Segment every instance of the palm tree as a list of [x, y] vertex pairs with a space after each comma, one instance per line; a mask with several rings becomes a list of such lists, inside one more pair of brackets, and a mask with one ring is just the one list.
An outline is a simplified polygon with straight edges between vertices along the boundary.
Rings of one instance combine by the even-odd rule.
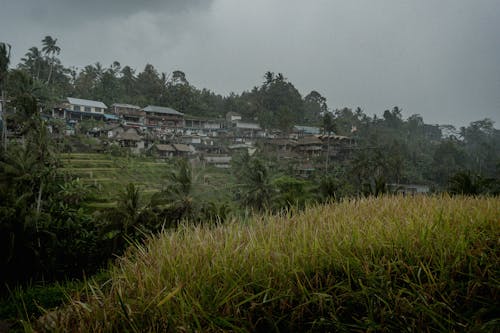
[[262, 211], [268, 208], [274, 193], [274, 188], [270, 178], [268, 169], [262, 160], [258, 158], [252, 158], [242, 173], [241, 184], [239, 185], [240, 189], [241, 200], [243, 204], [260, 211]]
[[31, 47], [25, 55], [25, 57], [21, 58], [21, 61], [25, 63], [19, 66], [27, 70], [32, 75], [33, 79], [39, 79], [41, 69], [43, 60], [41, 51], [36, 47]]
[[197, 201], [194, 197], [195, 196], [193, 182], [194, 184], [196, 178], [193, 174], [193, 171], [188, 161], [184, 159], [179, 159], [176, 163], [175, 168], [169, 171], [166, 177], [166, 184], [165, 188], [152, 198], [152, 205], [158, 207], [162, 207], [174, 213], [180, 219], [187, 217], [192, 217], [195, 210]]
[[59, 46], [56, 45], [57, 41], [57, 39], [53, 39], [51, 36], [47, 36], [42, 40], [43, 46], [42, 50], [48, 57], [50, 53], [51, 54], [50, 63], [50, 68], [47, 81], [46, 83], [49, 85], [52, 74], [54, 64], [55, 60], [54, 56], [55, 54], [59, 54], [61, 50]]
[[6, 114], [5, 93], [4, 89], [6, 78], [8, 73], [8, 69], [10, 61], [10, 55], [11, 45], [1, 42], [0, 45], [0, 79], [1, 111], [0, 118], [2, 121], [3, 126], [2, 131], [2, 137], [4, 152], [7, 148], [7, 121], [5, 115]]

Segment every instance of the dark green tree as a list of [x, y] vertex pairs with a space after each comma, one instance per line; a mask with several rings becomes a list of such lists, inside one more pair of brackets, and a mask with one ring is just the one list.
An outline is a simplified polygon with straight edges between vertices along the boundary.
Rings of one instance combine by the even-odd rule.
[[45, 54], [50, 60], [50, 67], [46, 83], [49, 84], [51, 80], [54, 65], [55, 61], [55, 54], [59, 54], [61, 50], [59, 46], [57, 44], [57, 39], [55, 39], [50, 36], [46, 36], [42, 41], [43, 46], [42, 50]]

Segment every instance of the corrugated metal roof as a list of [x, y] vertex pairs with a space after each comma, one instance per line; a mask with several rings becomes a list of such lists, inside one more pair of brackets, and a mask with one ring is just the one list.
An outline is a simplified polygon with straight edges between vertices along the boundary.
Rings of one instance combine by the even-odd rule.
[[181, 115], [183, 116], [184, 114], [173, 109], [168, 107], [164, 107], [158, 106], [149, 105], [143, 109], [146, 112], [153, 112], [160, 113], [177, 115]]
[[111, 114], [104, 114], [104, 118], [106, 119], [119, 120], [120, 118], [118, 116]]
[[255, 123], [251, 123], [247, 122], [237, 121], [236, 124], [236, 128], [245, 129], [249, 129], [260, 130], [261, 128], [259, 124]]
[[115, 103], [111, 105], [114, 107], [118, 107], [127, 108], [136, 109], [140, 110], [140, 107], [136, 105], [127, 104]]
[[307, 126], [295, 125], [294, 128], [296, 131], [303, 132], [307, 134], [318, 134], [320, 133], [320, 129], [319, 127]]
[[82, 99], [77, 98], [67, 97], [68, 102], [73, 105], [77, 105], [84, 106], [100, 108], [107, 109], [107, 106], [103, 103], [99, 101], [88, 100]]

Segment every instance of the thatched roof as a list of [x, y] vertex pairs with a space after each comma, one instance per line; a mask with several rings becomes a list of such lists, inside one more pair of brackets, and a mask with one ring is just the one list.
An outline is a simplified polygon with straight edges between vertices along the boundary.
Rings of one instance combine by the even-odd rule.
[[137, 141], [141, 141], [143, 139], [139, 135], [135, 129], [131, 128], [122, 133], [119, 133], [116, 137], [117, 140]]
[[176, 151], [174, 147], [170, 144], [156, 144], [155, 146], [158, 151], [173, 152], [175, 152]]

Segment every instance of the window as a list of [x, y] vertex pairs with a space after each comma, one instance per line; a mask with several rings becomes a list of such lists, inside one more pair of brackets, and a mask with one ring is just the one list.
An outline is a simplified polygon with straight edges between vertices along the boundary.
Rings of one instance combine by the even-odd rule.
[[102, 112], [100, 107], [96, 107], [95, 110], [95, 112], [97, 112], [101, 113]]
[[80, 111], [80, 106], [78, 105], [74, 105], [73, 108], [74, 111]]
[[91, 112], [91, 108], [87, 106], [85, 106], [84, 109], [85, 112]]

